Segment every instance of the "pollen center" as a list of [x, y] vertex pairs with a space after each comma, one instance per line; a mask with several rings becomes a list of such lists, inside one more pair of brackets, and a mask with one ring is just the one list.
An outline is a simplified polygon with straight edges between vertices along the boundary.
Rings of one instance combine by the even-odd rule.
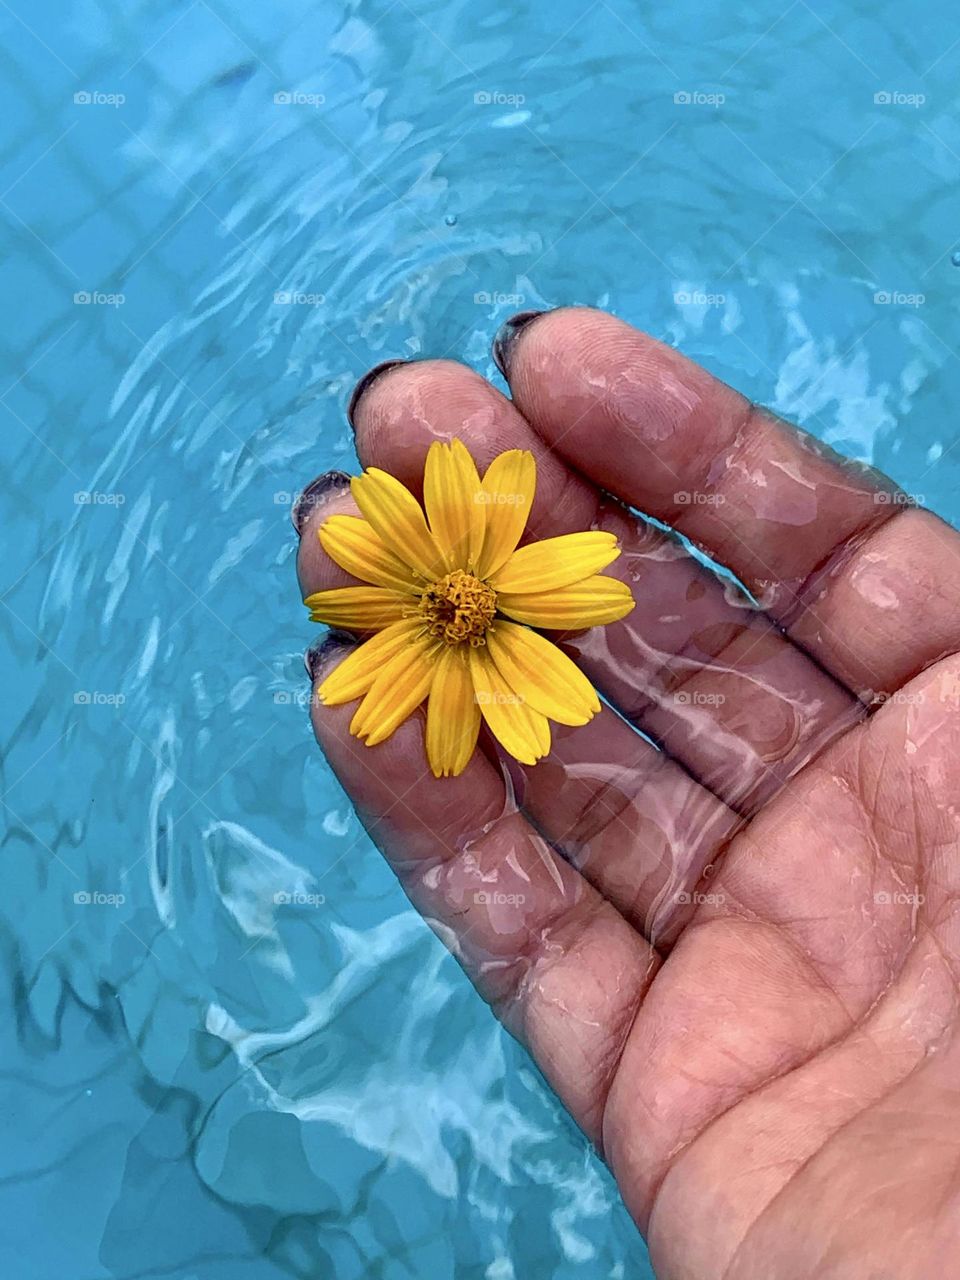
[[455, 570], [434, 582], [423, 592], [417, 610], [427, 623], [429, 633], [452, 645], [466, 642], [475, 647], [485, 644], [485, 633], [494, 618], [496, 610], [496, 594], [494, 590], [474, 576], [462, 570]]

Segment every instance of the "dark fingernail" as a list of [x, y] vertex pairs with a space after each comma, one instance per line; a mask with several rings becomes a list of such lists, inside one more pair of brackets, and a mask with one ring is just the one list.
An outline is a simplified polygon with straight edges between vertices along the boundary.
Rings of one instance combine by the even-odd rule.
[[331, 629], [307, 649], [304, 656], [304, 664], [311, 681], [315, 681], [328, 662], [355, 646], [356, 642], [355, 638], [344, 632]]
[[345, 472], [338, 470], [330, 470], [319, 476], [303, 489], [297, 497], [291, 509], [291, 520], [299, 536], [315, 507], [324, 505], [330, 496], [337, 495], [345, 491], [349, 486], [351, 477]]
[[530, 310], [520, 312], [506, 320], [497, 331], [492, 344], [492, 356], [503, 377], [509, 380], [509, 370], [517, 342], [524, 329], [539, 316], [546, 314], [546, 311]]
[[380, 363], [372, 368], [361, 377], [352, 391], [347, 408], [347, 417], [352, 428], [356, 430], [355, 416], [357, 408], [362, 397], [377, 380], [386, 372], [396, 367], [411, 362], [401, 359], [392, 359]]

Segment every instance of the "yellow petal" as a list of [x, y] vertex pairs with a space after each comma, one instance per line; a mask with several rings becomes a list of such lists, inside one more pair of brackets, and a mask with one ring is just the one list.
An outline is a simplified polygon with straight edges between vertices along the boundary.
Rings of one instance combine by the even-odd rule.
[[424, 505], [430, 529], [445, 556], [447, 569], [476, 569], [482, 547], [486, 522], [480, 477], [471, 455], [460, 440], [454, 438], [449, 445], [436, 441], [429, 447], [424, 472]]
[[311, 620], [350, 630], [379, 630], [406, 617], [412, 605], [409, 595], [385, 588], [373, 586], [357, 586], [331, 589], [315, 593], [305, 599], [304, 603], [311, 611]]
[[497, 456], [491, 463], [484, 475], [482, 485], [483, 504], [486, 511], [486, 525], [483, 546], [478, 565], [478, 576], [485, 579], [497, 571], [515, 550], [525, 527], [533, 500], [536, 484], [536, 464], [531, 452], [519, 450], [509, 450]]
[[345, 657], [317, 688], [317, 697], [324, 705], [337, 705], [365, 696], [387, 661], [411, 643], [423, 628], [422, 621], [414, 619], [392, 624], [361, 644]]
[[438, 648], [437, 643], [424, 636], [407, 644], [384, 665], [355, 713], [350, 725], [350, 732], [366, 741], [366, 746], [373, 746], [385, 740], [417, 709], [429, 692]]
[[524, 698], [528, 706], [562, 724], [579, 725], [587, 723], [600, 709], [600, 702], [592, 685], [572, 660], [547, 639], [525, 627], [499, 619], [487, 633], [487, 643], [490, 654], [498, 670], [510, 687]]
[[582, 582], [555, 591], [517, 594], [498, 594], [497, 605], [500, 611], [515, 620], [538, 628], [552, 630], [579, 630], [616, 621], [624, 617], [633, 609], [635, 604], [629, 587], [619, 580], [601, 575], [597, 575]]
[[480, 725], [480, 708], [475, 698], [467, 655], [462, 647], [445, 646], [435, 664], [428, 702], [425, 740], [426, 752], [434, 777], [456, 776], [463, 772], [475, 749]]
[[393, 553], [430, 582], [445, 574], [445, 565], [443, 556], [427, 526], [425, 517], [419, 503], [399, 480], [378, 468], [369, 468], [362, 476], [351, 479], [351, 492], [363, 515]]
[[411, 568], [394, 554], [366, 520], [354, 516], [334, 515], [324, 521], [318, 531], [319, 540], [326, 553], [342, 568], [361, 581], [401, 591], [415, 592]]
[[588, 531], [562, 535], [531, 544], [514, 551], [500, 570], [489, 579], [491, 585], [499, 592], [511, 594], [531, 591], [544, 592], [566, 587], [589, 577], [609, 565], [620, 553], [615, 534], [598, 531]]
[[469, 661], [475, 697], [482, 715], [494, 735], [505, 749], [522, 764], [532, 765], [550, 751], [550, 730], [546, 717], [526, 704], [521, 696], [515, 692], [499, 672], [485, 646], [469, 649]]

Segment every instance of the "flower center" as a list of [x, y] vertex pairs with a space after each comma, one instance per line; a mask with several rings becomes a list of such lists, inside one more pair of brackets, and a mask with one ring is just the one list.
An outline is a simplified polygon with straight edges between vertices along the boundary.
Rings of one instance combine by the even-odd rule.
[[467, 642], [474, 647], [485, 644], [485, 633], [494, 618], [496, 610], [496, 594], [494, 590], [474, 576], [462, 570], [455, 570], [428, 586], [420, 598], [418, 612], [425, 619], [429, 633], [452, 645]]

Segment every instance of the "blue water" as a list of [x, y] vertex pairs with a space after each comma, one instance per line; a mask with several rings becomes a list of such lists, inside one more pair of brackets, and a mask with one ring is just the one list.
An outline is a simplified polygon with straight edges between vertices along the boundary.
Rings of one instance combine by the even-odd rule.
[[[572, 302], [602, 305], [648, 329], [838, 447], [876, 463], [945, 517], [958, 519], [958, 290], [959, 45], [946, 3], [678, 3], [669, 6], [586, 0], [476, 6], [460, 0], [300, 3], [11, 0], [0, 8], [4, 336], [0, 482], [4, 508], [0, 1041], [0, 1275], [11, 1280], [278, 1280], [282, 1277], [492, 1280], [648, 1276], [645, 1252], [606, 1174], [518, 1046], [503, 1033], [404, 899], [311, 742], [301, 652], [312, 636], [296, 598], [289, 497], [323, 468], [356, 464], [342, 408], [355, 378], [385, 356], [451, 355], [495, 378], [488, 342], [513, 310]], [[305, 903], [275, 906], [277, 886]]]

